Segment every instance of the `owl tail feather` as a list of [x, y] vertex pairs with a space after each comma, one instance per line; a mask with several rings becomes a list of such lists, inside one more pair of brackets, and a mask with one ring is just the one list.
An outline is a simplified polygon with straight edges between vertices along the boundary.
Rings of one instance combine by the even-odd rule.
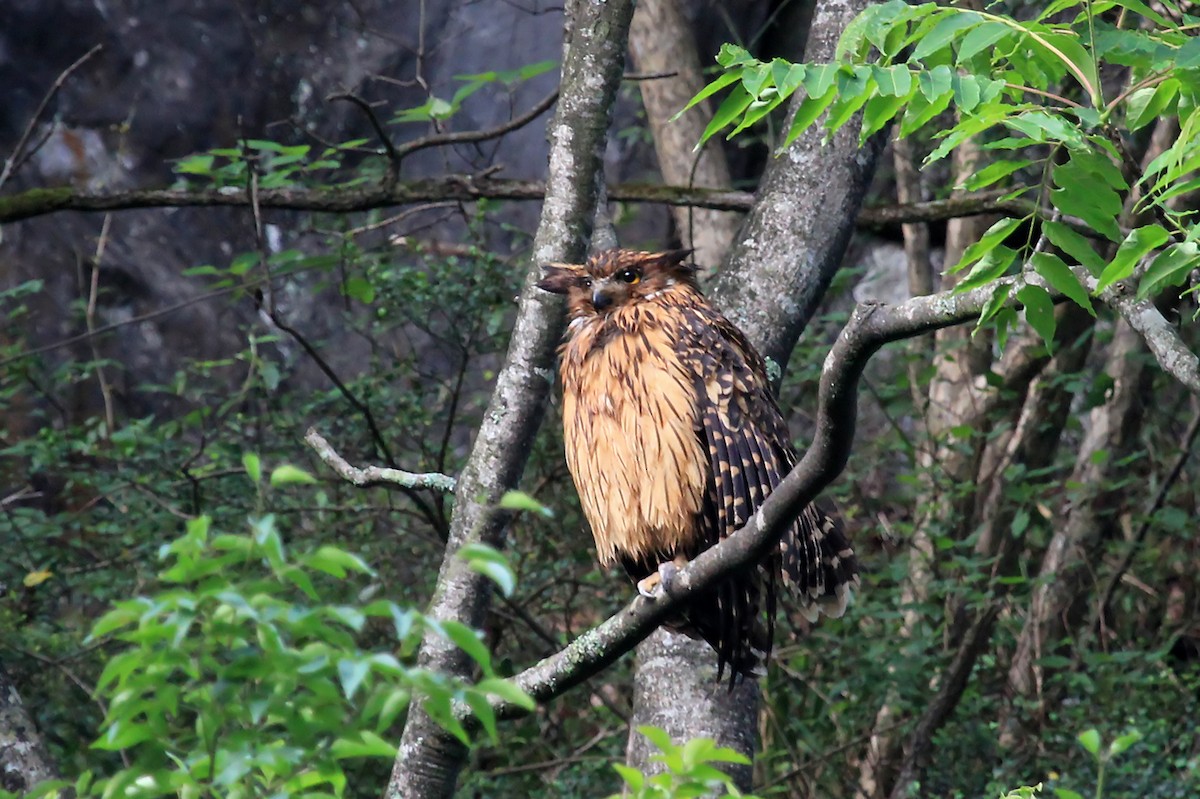
[[783, 581], [798, 599], [801, 612], [809, 622], [815, 622], [821, 613], [837, 619], [843, 615], [852, 597], [852, 593], [860, 584], [857, 559], [850, 543], [838, 519], [814, 505], [809, 505], [802, 512], [796, 524], [780, 541]]
[[717, 588], [690, 601], [680, 617], [668, 620], [664, 625], [667, 629], [708, 643], [717, 654], [718, 668], [717, 681], [723, 680], [728, 669], [730, 691], [743, 677], [756, 678], [766, 674], [766, 664], [772, 647], [773, 619], [764, 618], [759, 600], [760, 588], [759, 575], [724, 580]]

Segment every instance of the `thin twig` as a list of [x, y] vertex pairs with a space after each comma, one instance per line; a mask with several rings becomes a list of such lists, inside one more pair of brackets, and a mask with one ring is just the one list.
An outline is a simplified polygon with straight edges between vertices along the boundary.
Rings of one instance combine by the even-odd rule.
[[330, 101], [342, 100], [350, 102], [363, 111], [384, 148], [389, 164], [388, 185], [398, 180], [400, 168], [400, 158], [394, 145], [369, 103], [356, 95], [349, 93], [336, 93], [328, 96], [325, 100]]
[[[92, 263], [88, 297], [85, 314], [85, 325], [89, 334], [93, 334], [95, 329], [95, 319], [98, 300], [100, 271], [109, 235], [112, 214], [105, 214]], [[115, 413], [111, 386], [108, 381], [97, 343], [97, 338], [93, 335], [88, 339], [95, 364], [96, 373], [105, 411], [105, 425], [104, 440], [110, 439], [115, 429]]]
[[312, 427], [305, 433], [305, 440], [321, 460], [345, 480], [359, 487], [396, 486], [408, 489], [428, 489], [452, 494], [457, 483], [454, 477], [438, 473], [415, 473], [393, 468], [369, 466], [360, 468], [352, 466]]
[[[1119, 564], [1113, 571], [1108, 580], [1097, 604], [1096, 614], [1087, 631], [1092, 635], [1105, 624], [1106, 617], [1117, 587], [1138, 553], [1154, 524], [1153, 517], [1164, 505], [1168, 495], [1182, 473], [1200, 431], [1200, 410], [1198, 408], [1184, 436], [1182, 448], [1152, 501], [1144, 513], [1144, 519], [1134, 536], [1129, 542]], [[1076, 651], [1081, 651], [1086, 647], [1080, 646]]]
[[[103, 45], [97, 44], [59, 74], [39, 104], [17, 143], [11, 155], [5, 162], [3, 170], [0, 170], [0, 187], [2, 187], [16, 170], [26, 160], [23, 152], [38, 121], [53, 98], [73, 72], [103, 49]], [[36, 148], [29, 153], [29, 156], [36, 152]]]
[[557, 87], [525, 113], [501, 125], [484, 130], [438, 134], [422, 137], [401, 145], [397, 150], [397, 159], [402, 159], [415, 152], [429, 148], [456, 144], [481, 142], [497, 138], [525, 126], [553, 106], [559, 95]]

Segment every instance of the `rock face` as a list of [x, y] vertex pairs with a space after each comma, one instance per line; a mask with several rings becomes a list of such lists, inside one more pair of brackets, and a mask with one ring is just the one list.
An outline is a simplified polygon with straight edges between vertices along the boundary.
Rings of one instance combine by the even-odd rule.
[[[312, 145], [361, 137], [378, 146], [364, 114], [348, 103], [327, 101], [330, 93], [350, 91], [378, 105], [380, 117], [425, 103], [431, 94], [449, 100], [463, 83], [459, 76], [561, 60], [563, 4], [540, 0], [480, 3], [475, 0], [342, 0], [320, 3], [295, 0], [6, 0], [0, 3], [0, 152], [7, 159], [51, 85], [63, 71], [97, 44], [103, 48], [64, 81], [40, 119], [31, 141], [42, 144], [0, 190], [71, 185], [94, 190], [170, 185], [173, 160], [252, 137]], [[102, 229], [105, 233], [93, 326], [126, 323], [99, 339], [58, 349], [46, 356], [51, 366], [75, 359], [118, 357], [123, 367], [115, 378], [119, 410], [139, 415], [154, 410], [133, 388], [148, 383], [166, 383], [186, 358], [216, 358], [239, 352], [258, 319], [252, 299], [212, 298], [162, 313], [206, 293], [209, 279], [182, 274], [187, 268], [208, 264], [220, 267], [255, 247], [253, 216], [246, 210], [183, 209], [118, 212], [106, 224], [103, 214], [58, 214], [0, 228], [0, 291], [37, 279], [45, 289], [26, 301], [35, 322], [5, 333], [0, 345], [18, 342], [26, 349], [63, 341], [87, 330], [80, 308], [86, 301]], [[502, 165], [501, 177], [539, 179], [545, 171], [547, 115], [497, 141], [420, 151], [404, 161], [405, 177], [466, 173]], [[634, 83], [621, 90], [605, 162], [609, 181], [659, 180]], [[555, 86], [558, 72], [552, 70], [524, 82], [492, 84], [469, 97], [443, 128], [468, 131], [495, 126], [531, 107]], [[299, 277], [288, 294], [287, 319], [315, 340], [329, 340], [344, 363], [361, 359], [363, 343], [353, 336], [337, 341], [342, 298]], [[706, 65], [723, 40], [745, 40], [765, 22], [763, 5], [737, 0], [715, 15], [704, 1], [688, 4]], [[488, 212], [487, 244], [500, 252], [521, 250], [537, 218], [536, 203], [508, 203]], [[665, 208], [645, 206], [618, 216], [625, 245], [656, 247], [670, 244], [671, 226]], [[274, 246], [329, 253], [332, 240], [310, 232], [320, 224], [300, 214], [270, 212], [264, 220], [275, 226]], [[460, 216], [434, 225], [420, 217], [418, 238], [457, 243], [464, 234]], [[61, 400], [83, 414], [95, 410], [100, 396], [91, 387]], [[731, 151], [735, 172], [756, 171], [759, 157], [743, 146]], [[388, 126], [396, 142], [431, 132], [428, 123]], [[401, 225], [355, 241], [370, 248], [408, 230]]]
[[[328, 94], [347, 90], [396, 109], [421, 105], [431, 92], [448, 99], [461, 84], [454, 76], [560, 59], [562, 12], [526, 13], [517, 4], [364, 0], [318, 4], [287, 0], [171, 0], [149, 3], [132, 0], [12, 0], [0, 4], [0, 149], [7, 159], [49, 87], [64, 69], [98, 43], [103, 49], [73, 73], [54, 97], [31, 140], [44, 142], [2, 190], [68, 185], [97, 190], [171, 184], [171, 160], [215, 147], [236, 147], [240, 136], [319, 145], [308, 133], [330, 141], [372, 135], [363, 115], [350, 104], [325, 101]], [[254, 249], [253, 218], [247, 210], [124, 211], [113, 215], [106, 230], [94, 326], [123, 322], [179, 304], [206, 292], [206, 279], [182, 275], [185, 269], [204, 264], [227, 265], [234, 255]], [[85, 331], [79, 301], [86, 299], [104, 216], [61, 214], [3, 227], [0, 254], [0, 290], [39, 278], [46, 289], [28, 301], [34, 322], [15, 334], [28, 348], [56, 342]], [[239, 351], [257, 314], [252, 301], [220, 297], [123, 327], [97, 341], [100, 355], [121, 359], [116, 395], [127, 413], [145, 413], [130, 388], [148, 382], [167, 382], [184, 358], [213, 358]], [[424, 151], [405, 162], [406, 176], [472, 171], [502, 162], [505, 177], [540, 178], [545, 158], [545, 117], [504, 140], [475, 148]], [[508, 89], [502, 83], [474, 94], [447, 126], [452, 130], [494, 126], [531, 106], [555, 86], [554, 71]], [[335, 294], [299, 291], [289, 294], [289, 318], [318, 340], [330, 333], [336, 314], [321, 311], [339, 300]], [[298, 214], [271, 213], [276, 245], [320, 252], [326, 241], [297, 232], [307, 222]], [[504, 221], [519, 228], [536, 218], [536, 207], [506, 207]], [[52, 362], [93, 356], [89, 344], [82, 344], [48, 355]], [[429, 132], [427, 124], [390, 127], [397, 141]], [[66, 399], [81, 413], [96, 408], [97, 397], [89, 393]], [[439, 235], [452, 238], [459, 230], [442, 226]]]

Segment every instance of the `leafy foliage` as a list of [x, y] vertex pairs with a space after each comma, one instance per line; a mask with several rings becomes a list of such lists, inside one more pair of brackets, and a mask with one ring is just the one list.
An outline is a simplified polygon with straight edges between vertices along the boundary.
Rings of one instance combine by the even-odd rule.
[[[470, 707], [490, 738], [496, 738], [495, 719], [487, 700], [491, 695], [532, 708], [532, 702], [518, 687], [496, 676], [489, 653], [472, 630], [452, 622], [438, 622], [384, 598], [343, 604], [322, 599], [321, 583], [374, 572], [363, 560], [331, 544], [291, 555], [274, 516], [252, 518], [248, 534], [214, 534], [208, 516], [189, 521], [185, 535], [162, 547], [161, 590], [119, 602], [96, 622], [91, 635], [96, 644], [111, 638], [123, 644], [107, 661], [95, 691], [109, 703], [96, 749], [122, 752], [128, 766], [89, 785], [90, 795], [158, 796], [343, 795], [347, 787], [346, 761], [380, 757], [389, 764], [396, 750], [384, 737], [406, 710], [412, 693], [421, 692], [441, 724], [466, 743], [470, 737], [453, 710], [458, 703]], [[425, 630], [433, 630], [470, 655], [485, 675], [476, 685], [409, 664]], [[385, 628], [395, 637], [382, 651], [361, 648], [360, 637], [386, 641]], [[258, 459], [246, 457], [253, 479]], [[279, 467], [274, 475], [301, 473]], [[498, 566], [494, 553], [485, 562]]]
[[640, 726], [637, 731], [649, 740], [659, 750], [650, 760], [663, 764], [665, 771], [656, 775], [648, 777], [637, 769], [619, 764], [614, 766], [627, 786], [629, 795], [638, 799], [678, 799], [706, 796], [755, 798], [740, 791], [729, 776], [714, 764], [729, 763], [749, 765], [749, 761], [737, 751], [719, 746], [712, 739], [701, 737], [694, 738], [681, 745], [675, 744], [664, 730], [652, 726]]
[[[969, 138], [984, 138], [986, 148], [1005, 155], [959, 177], [964, 188], [977, 191], [1025, 174], [1037, 176], [1034, 182], [1013, 186], [1004, 199], [1032, 198], [1035, 206], [1025, 217], [1002, 219], [948, 271], [969, 270], [956, 287], [960, 291], [987, 285], [1015, 273], [1024, 285], [1017, 294], [1034, 326], [1051, 342], [1050, 290], [1093, 310], [1087, 298], [1135, 275], [1141, 263], [1156, 255], [1139, 279], [1138, 296], [1148, 296], [1180, 283], [1200, 262], [1194, 213], [1170, 202], [1200, 185], [1194, 176], [1200, 164], [1200, 50], [1190, 31], [1196, 21], [1184, 12], [1181, 24], [1138, 1], [1052, 2], [1030, 19], [948, 5], [891, 1], [871, 6], [848, 27], [838, 43], [836, 64], [793, 64], [781, 59], [763, 63], [738, 46], [726, 45], [717, 59], [725, 71], [692, 99], [692, 105], [722, 89], [731, 89], [704, 134], [704, 140], [727, 127], [731, 138], [758, 122], [795, 94], [801, 93], [784, 148], [824, 115], [823, 128], [829, 135], [860, 115], [862, 141], [898, 120], [898, 134], [905, 137], [937, 125], [927, 165], [942, 159]], [[1182, 133], [1142, 171], [1131, 159], [1123, 139], [1159, 118], [1177, 119]], [[1058, 255], [1044, 253], [1039, 237], [1020, 236], [1020, 229], [1035, 219], [1048, 220], [1041, 233], [1077, 264], [1070, 270]], [[1102, 78], [1109, 66], [1120, 68], [1130, 76], [1126, 88], [1114, 91]], [[1013, 317], [998, 313], [999, 301], [980, 319], [1007, 326]], [[956, 111], [955, 123], [941, 127], [939, 119], [949, 107]], [[1103, 240], [1119, 245], [1113, 254]], [[1124, 208], [1132, 200], [1134, 217]]]

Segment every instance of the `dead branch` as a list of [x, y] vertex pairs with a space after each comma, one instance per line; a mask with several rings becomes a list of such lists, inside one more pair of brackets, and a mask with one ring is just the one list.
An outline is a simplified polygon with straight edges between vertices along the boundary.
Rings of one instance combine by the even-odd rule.
[[[259, 202], [262, 209], [339, 213], [357, 212], [424, 202], [483, 200], [543, 201], [547, 189], [543, 182], [501, 179], [461, 174], [353, 188], [284, 188], [259, 190]], [[208, 189], [148, 189], [94, 192], [67, 187], [29, 189], [0, 199], [0, 223], [14, 222], [64, 211], [102, 212], [154, 208], [209, 207], [249, 207], [252, 202], [246, 190], [235, 187]], [[1024, 216], [1038, 211], [1034, 203], [1024, 200], [1003, 200], [999, 192], [979, 192], [952, 199], [864, 208], [856, 221], [864, 228], [911, 222], [928, 222], [987, 213], [1004, 213]], [[755, 201], [752, 192], [666, 185], [620, 184], [608, 188], [610, 201], [660, 204], [728, 211], [748, 211]]]
[[458, 144], [483, 142], [501, 137], [528, 124], [552, 107], [558, 98], [560, 91], [556, 88], [526, 112], [505, 123], [489, 129], [438, 134], [422, 137], [405, 143], [395, 150], [397, 159], [402, 159], [415, 152], [428, 148]]
[[453, 493], [456, 485], [456, 478], [440, 473], [414, 473], [399, 469], [372, 466], [364, 467], [355, 467], [348, 463], [315, 428], [309, 428], [305, 435], [305, 441], [314, 451], [321, 460], [342, 478], [358, 487], [400, 487], [410, 489], [427, 489], [447, 493]]
[[4, 185], [14, 172], [23, 164], [26, 159], [39, 149], [44, 140], [28, 152], [25, 152], [29, 140], [39, 120], [52, 99], [74, 72], [103, 49], [103, 45], [97, 44], [59, 74], [35, 110], [11, 154], [0, 171], [0, 188]]

